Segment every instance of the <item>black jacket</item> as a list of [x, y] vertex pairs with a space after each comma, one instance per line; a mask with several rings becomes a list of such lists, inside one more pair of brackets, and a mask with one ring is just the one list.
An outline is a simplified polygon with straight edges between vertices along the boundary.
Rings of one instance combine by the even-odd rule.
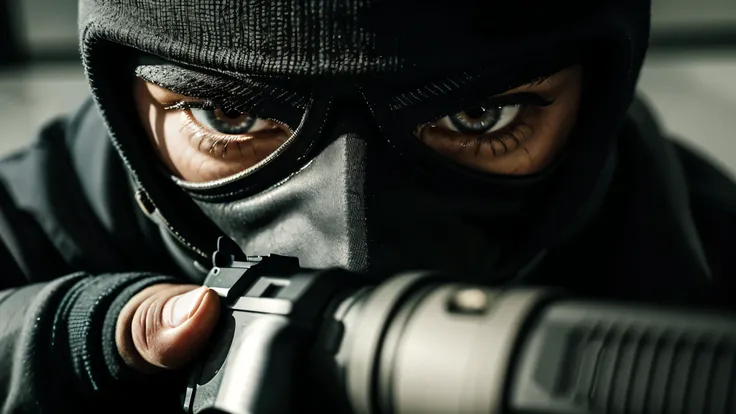
[[[0, 405], [2, 413], [31, 412], [163, 412], [161, 406], [176, 411], [180, 405], [174, 391], [184, 386], [179, 380], [142, 378], [125, 368], [115, 350], [113, 331], [116, 315], [130, 297], [148, 285], [169, 280], [202, 281], [187, 279], [157, 227], [144, 215], [135, 200], [124, 168], [110, 142], [101, 118], [91, 99], [73, 117], [49, 123], [30, 146], [0, 161], [0, 369]], [[638, 100], [633, 106], [620, 138], [617, 172], [600, 215], [563, 248], [550, 254], [538, 273], [543, 278], [529, 282], [563, 286], [585, 295], [641, 300], [730, 305], [735, 297], [736, 258], [731, 253], [736, 244], [736, 183], [697, 154], [663, 138], [649, 112]], [[155, 395], [158, 403], [145, 400]]]

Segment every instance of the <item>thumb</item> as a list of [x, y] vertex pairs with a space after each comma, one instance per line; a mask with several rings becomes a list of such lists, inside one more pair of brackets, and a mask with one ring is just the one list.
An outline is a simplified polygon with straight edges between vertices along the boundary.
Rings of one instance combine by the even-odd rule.
[[220, 311], [220, 301], [218, 295], [208, 288], [191, 285], [159, 285], [140, 292], [141, 298], [134, 298], [131, 302], [138, 303], [130, 324], [130, 336], [135, 352], [140, 358], [130, 358], [135, 361], [132, 365], [140, 370], [150, 372], [152, 368], [178, 369], [184, 367], [196, 357], [205, 345], [217, 323]]

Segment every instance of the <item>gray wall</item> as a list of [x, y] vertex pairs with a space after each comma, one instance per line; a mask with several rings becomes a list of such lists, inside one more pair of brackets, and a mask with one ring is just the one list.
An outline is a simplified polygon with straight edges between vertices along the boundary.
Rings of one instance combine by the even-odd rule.
[[732, 0], [652, 0], [652, 18], [654, 29], [686, 28], [701, 27], [705, 25], [710, 26], [731, 26], [736, 25], [736, 1]]
[[77, 37], [77, 0], [9, 0], [16, 5], [15, 19], [27, 52], [32, 55], [47, 54], [56, 54], [76, 49]]

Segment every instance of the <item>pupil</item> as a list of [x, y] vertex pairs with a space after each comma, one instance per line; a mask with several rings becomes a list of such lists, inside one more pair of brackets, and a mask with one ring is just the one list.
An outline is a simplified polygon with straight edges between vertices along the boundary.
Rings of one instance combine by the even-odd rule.
[[465, 113], [469, 118], [473, 118], [476, 119], [481, 117], [485, 114], [486, 110], [485, 108], [478, 106], [465, 111]]
[[238, 111], [230, 109], [226, 110], [221, 110], [222, 115], [226, 118], [233, 119], [237, 119], [244, 115], [244, 114]]

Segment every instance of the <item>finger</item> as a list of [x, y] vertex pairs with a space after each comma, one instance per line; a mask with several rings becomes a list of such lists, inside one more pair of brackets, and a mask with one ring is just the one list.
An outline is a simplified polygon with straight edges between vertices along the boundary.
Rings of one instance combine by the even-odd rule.
[[126, 364], [141, 372], [152, 374], [156, 373], [161, 370], [147, 362], [140, 354], [136, 348], [133, 338], [133, 321], [137, 311], [143, 303], [156, 295], [160, 292], [175, 289], [179, 289], [184, 293], [198, 288], [200, 286], [194, 285], [156, 284], [141, 291], [128, 301], [121, 311], [118, 317], [116, 327], [116, 344], [120, 355]]
[[219, 315], [219, 298], [216, 293], [205, 287], [190, 290], [185, 293], [179, 287], [157, 292], [140, 305], [133, 320], [132, 335], [136, 349], [145, 361], [157, 367], [172, 369], [181, 368], [193, 359], [202, 348], [215, 326]]
[[216, 293], [207, 288], [189, 285], [168, 285], [162, 288], [151, 290], [132, 302], [131, 306], [137, 306], [130, 322], [130, 335], [134, 350], [140, 359], [134, 357], [133, 366], [148, 372], [158, 369], [177, 369], [186, 365], [201, 351], [215, 326], [219, 317], [220, 301]]

